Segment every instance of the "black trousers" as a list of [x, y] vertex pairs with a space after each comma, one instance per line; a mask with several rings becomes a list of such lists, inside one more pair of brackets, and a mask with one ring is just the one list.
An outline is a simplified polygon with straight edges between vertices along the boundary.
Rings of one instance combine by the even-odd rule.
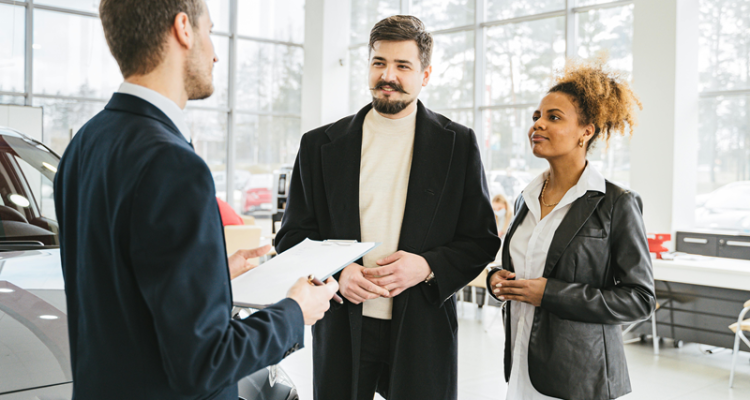
[[357, 400], [372, 400], [376, 392], [386, 399], [388, 398], [388, 392], [391, 368], [390, 363], [390, 346], [391, 324], [391, 320], [382, 320], [363, 316], [361, 349]]

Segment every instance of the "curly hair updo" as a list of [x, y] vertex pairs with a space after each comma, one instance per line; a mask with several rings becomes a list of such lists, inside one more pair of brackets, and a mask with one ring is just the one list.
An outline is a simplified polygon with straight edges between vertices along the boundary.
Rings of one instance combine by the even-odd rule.
[[563, 93], [570, 96], [579, 114], [579, 125], [584, 126], [592, 123], [595, 128], [595, 133], [587, 145], [587, 151], [591, 149], [592, 145], [603, 133], [605, 142], [609, 145], [609, 140], [613, 133], [619, 133], [624, 135], [627, 126], [631, 137], [636, 123], [635, 106], [642, 110], [641, 103], [620, 72], [609, 70], [605, 65], [607, 56], [600, 56], [592, 60], [569, 60], [562, 75], [557, 77], [553, 86], [547, 93]]

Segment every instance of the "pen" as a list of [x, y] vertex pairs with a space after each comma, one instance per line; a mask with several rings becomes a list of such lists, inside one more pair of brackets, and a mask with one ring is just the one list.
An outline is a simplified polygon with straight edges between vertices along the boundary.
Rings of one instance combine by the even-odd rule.
[[[315, 286], [324, 286], [325, 284], [318, 279], [313, 275], [309, 275], [308, 280], [309, 283]], [[344, 303], [342, 299], [336, 294], [333, 295], [333, 300], [340, 304]]]

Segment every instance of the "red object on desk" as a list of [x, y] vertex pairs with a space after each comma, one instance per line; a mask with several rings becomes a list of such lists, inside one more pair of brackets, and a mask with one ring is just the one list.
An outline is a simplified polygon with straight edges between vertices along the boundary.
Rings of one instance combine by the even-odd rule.
[[669, 251], [664, 245], [663, 247], [663, 243], [671, 240], [671, 234], [648, 234], [647, 237], [649, 248], [649, 252], [655, 253], [657, 259], [662, 259], [661, 253]]

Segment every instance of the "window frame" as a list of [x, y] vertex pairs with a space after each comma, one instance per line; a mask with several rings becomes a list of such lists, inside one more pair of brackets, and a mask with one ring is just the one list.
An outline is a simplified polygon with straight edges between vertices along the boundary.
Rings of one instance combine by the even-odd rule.
[[[511, 108], [523, 109], [537, 105], [528, 103], [518, 104], [488, 104], [492, 100], [487, 101], [482, 90], [476, 89], [485, 87], [486, 62], [485, 57], [487, 29], [496, 26], [514, 24], [561, 17], [565, 17], [565, 37], [566, 47], [565, 54], [566, 58], [574, 58], [578, 49], [577, 42], [578, 16], [591, 10], [598, 10], [629, 6], [634, 4], [634, 0], [621, 0], [583, 6], [576, 6], [576, 0], [565, 0], [565, 8], [553, 11], [510, 18], [493, 20], [486, 20], [485, 4], [486, 0], [474, 0], [475, 17], [473, 24], [453, 27], [445, 29], [430, 31], [433, 36], [445, 34], [469, 31], [474, 30], [474, 68], [473, 103], [472, 107], [436, 108], [432, 110], [441, 113], [473, 112], [473, 129], [478, 139], [483, 158], [486, 162], [488, 154], [491, 150], [484, 145], [486, 135], [489, 131], [485, 125], [487, 114], [493, 111]], [[400, 0], [400, 13], [410, 15], [410, 6], [411, 0]], [[369, 43], [350, 43], [348, 50], [349, 56]], [[356, 1], [352, 0], [351, 7], [356, 7]], [[348, 110], [353, 113], [357, 110]]]
[[[249, 114], [273, 117], [280, 113], [268, 112], [255, 112], [240, 109], [237, 105], [236, 97], [237, 65], [237, 44], [241, 41], [249, 41], [304, 48], [304, 43], [290, 42], [239, 35], [238, 14], [238, 0], [229, 0], [229, 31], [212, 31], [212, 37], [223, 37], [229, 40], [227, 61], [229, 65], [227, 95], [227, 106], [207, 106], [197, 102], [187, 102], [186, 111], [195, 110], [224, 113], [227, 121], [226, 142], [226, 157], [227, 193], [235, 191], [234, 184], [235, 152], [235, 125], [234, 121], [237, 114]], [[98, 13], [41, 4], [37, 4], [32, 0], [28, 0], [24, 2], [11, 0], [0, 0], [0, 4], [14, 5], [25, 9], [24, 50], [24, 92], [10, 92], [0, 91], [0, 96], [23, 97], [25, 106], [32, 106], [36, 97], [43, 99], [94, 102], [101, 102], [105, 104], [110, 98], [81, 98], [70, 96], [34, 93], [33, 67], [34, 61], [33, 56], [34, 10], [44, 10], [59, 13], [94, 18], [99, 18]], [[284, 113], [282, 117], [301, 119], [301, 112], [297, 113]], [[240, 206], [233, 204], [233, 196], [227, 196], [227, 202], [233, 206]], [[48, 138], [44, 129], [42, 139], [44, 143]]]

